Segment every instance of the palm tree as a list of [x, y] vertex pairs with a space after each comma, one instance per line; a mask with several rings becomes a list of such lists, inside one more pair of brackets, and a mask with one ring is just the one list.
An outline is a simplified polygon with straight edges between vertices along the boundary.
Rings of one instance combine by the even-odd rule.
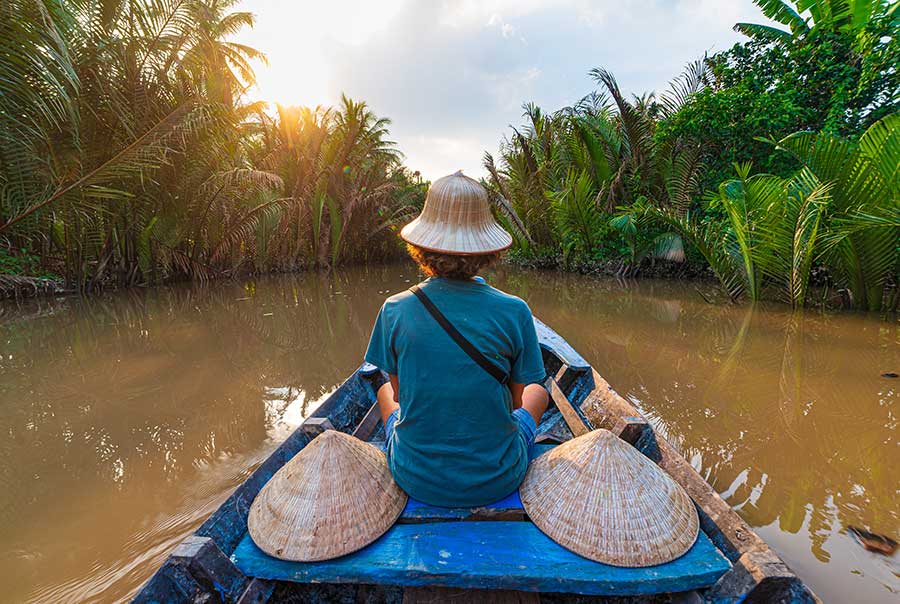
[[191, 31], [187, 51], [180, 62], [185, 69], [192, 73], [192, 79], [205, 82], [209, 98], [231, 107], [234, 99], [255, 81], [255, 73], [249, 61], [256, 60], [266, 63], [266, 55], [251, 47], [228, 39], [244, 28], [252, 28], [256, 19], [251, 12], [229, 12], [240, 0], [199, 0], [188, 4], [194, 21], [198, 26]]
[[[606, 90], [591, 94], [572, 106], [549, 115], [530, 103], [524, 106], [525, 125], [512, 130], [512, 135], [502, 141], [499, 162], [485, 153], [484, 164], [503, 215], [507, 215], [523, 246], [561, 247], [567, 257], [572, 250], [590, 256], [603, 239], [608, 216], [617, 206], [628, 206], [639, 200], [650, 200], [654, 205], [675, 207], [682, 213], [686, 211], [698, 189], [703, 166], [703, 149], [694, 142], [681, 139], [661, 145], [654, 138], [657, 120], [677, 111], [709, 82], [709, 67], [704, 59], [691, 64], [660, 99], [650, 94], [628, 100], [621, 92], [613, 75], [604, 69], [591, 70], [591, 74]], [[681, 246], [669, 235], [664, 255]], [[623, 222], [613, 220], [612, 227], [624, 226]], [[588, 224], [595, 231], [589, 235], [585, 229]], [[654, 245], [663, 241], [654, 239]]]
[[721, 184], [717, 192], [706, 196], [707, 209], [723, 209], [725, 221], [698, 218], [690, 213], [682, 217], [670, 209], [644, 206], [632, 209], [640, 215], [662, 221], [696, 246], [734, 300], [745, 294], [753, 301], [760, 299], [765, 286], [775, 287], [782, 298], [796, 308], [805, 305], [810, 271], [814, 263], [823, 262], [836, 282], [848, 290], [852, 307], [881, 310], [888, 285], [900, 281], [900, 255], [898, 251], [900, 192], [900, 115], [894, 113], [871, 126], [858, 142], [822, 133], [798, 133], [781, 140], [776, 146], [794, 155], [804, 166], [788, 180], [765, 174], [750, 175], [751, 164], [736, 166], [738, 178]]
[[613, 175], [603, 195], [608, 209], [629, 205], [639, 198], [646, 198], [658, 206], [672, 206], [682, 212], [686, 211], [699, 187], [699, 182], [703, 169], [703, 149], [697, 142], [682, 138], [659, 144], [654, 137], [657, 122], [676, 113], [707, 85], [710, 78], [709, 64], [705, 57], [688, 65], [683, 73], [670, 83], [669, 89], [657, 100], [654, 95], [645, 95], [628, 101], [621, 92], [613, 75], [604, 69], [593, 69], [590, 74], [605, 87], [614, 102], [616, 110], [612, 117], [612, 128], [601, 127], [592, 129]]
[[[112, 274], [129, 283], [147, 279], [148, 246], [170, 244], [180, 254], [199, 263], [194, 243], [168, 240], [150, 244], [172, 216], [183, 215], [187, 198], [178, 186], [182, 178], [195, 178], [196, 166], [204, 166], [208, 173], [197, 177], [199, 182], [243, 168], [238, 124], [242, 118], [233, 93], [239, 91], [223, 69], [235, 67], [245, 83], [254, 77], [245, 59], [259, 57], [255, 50], [236, 46], [222, 39], [253, 21], [244, 13], [227, 14], [228, 3], [179, 0], [96, 2], [48, 0], [13, 0], [3, 5], [1, 54], [15, 59], [3, 63], [0, 150], [0, 234], [14, 248], [28, 247], [57, 262], [75, 284], [86, 288]], [[228, 93], [214, 94], [216, 78], [226, 82]], [[183, 154], [191, 148], [190, 162]]]
[[376, 116], [364, 102], [357, 102], [342, 94], [340, 109], [335, 113], [334, 128], [323, 158], [333, 167], [326, 197], [330, 230], [324, 237], [320, 232], [318, 263], [334, 265], [338, 262], [345, 238], [352, 227], [355, 213], [379, 202], [394, 188], [389, 178], [390, 172], [398, 167], [402, 156], [388, 136], [389, 119]]
[[840, 284], [848, 288], [854, 306], [874, 310], [882, 309], [885, 286], [891, 281], [900, 282], [897, 243], [900, 230], [897, 225], [897, 208], [900, 204], [900, 173], [897, 168], [900, 163], [900, 114], [894, 113], [873, 124], [857, 142], [825, 133], [797, 133], [779, 141], [778, 147], [792, 154], [819, 180], [832, 186], [825, 262]]
[[483, 163], [491, 178], [490, 184], [496, 195], [509, 202], [508, 207], [516, 217], [512, 219], [513, 224], [523, 224], [522, 233], [526, 241], [531, 241], [540, 246], [551, 246], [556, 244], [552, 218], [547, 211], [550, 204], [550, 194], [557, 189], [565, 176], [566, 164], [562, 157], [563, 149], [562, 141], [566, 118], [562, 113], [549, 115], [533, 104], [524, 104], [523, 115], [527, 120], [525, 125], [512, 129], [512, 136], [501, 141], [500, 167], [489, 153], [485, 154]]
[[333, 110], [325, 108], [289, 107], [277, 105], [277, 113], [274, 119], [261, 111], [258, 116], [260, 127], [260, 147], [257, 151], [255, 164], [280, 176], [285, 184], [285, 194], [290, 201], [285, 211], [269, 245], [274, 255], [280, 259], [285, 268], [292, 268], [315, 254], [309, 246], [318, 241], [321, 224], [321, 210], [324, 206], [323, 193], [316, 190], [326, 177], [329, 166], [325, 164], [323, 147], [332, 130]]
[[753, 301], [761, 300], [764, 284], [774, 286], [779, 296], [794, 307], [803, 307], [807, 293], [810, 268], [816, 256], [820, 222], [828, 197], [828, 188], [806, 171], [793, 180], [766, 174], [750, 175], [751, 164], [736, 165], [737, 178], [721, 184], [718, 190], [705, 197], [708, 210], [722, 209], [726, 217], [724, 221], [701, 218], [691, 212], [680, 214], [672, 209], [647, 206], [634, 208], [642, 217], [661, 221], [691, 243], [703, 256], [733, 301], [746, 294]]
[[[380, 233], [408, 215], [407, 208], [415, 204], [409, 196], [417, 197], [421, 187], [408, 187], [413, 178], [400, 165], [401, 156], [388, 136], [389, 119], [376, 116], [365, 103], [342, 96], [341, 104], [337, 109], [279, 107], [276, 121], [262, 115], [263, 132], [260, 165], [281, 176], [287, 189], [289, 206], [278, 229], [280, 244], [294, 262], [309, 260], [319, 267], [330, 267], [339, 263], [345, 253], [354, 254], [364, 249], [372, 234]], [[358, 249], [346, 249], [346, 241], [353, 241]], [[395, 191], [404, 191], [395, 197]]]
[[[753, 0], [765, 16], [786, 27], [786, 30], [766, 25], [749, 23], [736, 23], [734, 30], [753, 38], [782, 43], [790, 43], [795, 40], [802, 40], [821, 28], [832, 28], [854, 34], [862, 30], [873, 20], [896, 14], [900, 3], [887, 0], [799, 0], [795, 2], [789, 2], [785, 0]], [[803, 13], [808, 13], [809, 17], [804, 17]]]

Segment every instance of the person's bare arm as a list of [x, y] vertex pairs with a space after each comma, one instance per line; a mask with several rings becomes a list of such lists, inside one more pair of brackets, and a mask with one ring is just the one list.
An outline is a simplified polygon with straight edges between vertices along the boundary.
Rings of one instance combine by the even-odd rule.
[[394, 402], [399, 403], [399, 383], [398, 376], [393, 374], [389, 374], [389, 378], [393, 389], [393, 398]]
[[549, 396], [546, 390], [542, 385], [537, 383], [526, 385], [510, 382], [508, 386], [512, 395], [513, 402], [512, 405], [513, 409], [525, 408], [533, 418], [536, 426], [540, 423], [542, 415], [546, 411], [549, 401]]
[[377, 392], [377, 403], [382, 420], [386, 423], [391, 413], [399, 407], [399, 382], [396, 375], [389, 374], [389, 381], [382, 385]]

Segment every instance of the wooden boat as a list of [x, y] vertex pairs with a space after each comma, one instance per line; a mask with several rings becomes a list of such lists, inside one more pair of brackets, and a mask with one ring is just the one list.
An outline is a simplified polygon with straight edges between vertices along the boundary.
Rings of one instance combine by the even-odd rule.
[[269, 557], [255, 546], [247, 531], [247, 515], [253, 499], [275, 472], [324, 429], [338, 429], [379, 445], [384, 435], [374, 395], [387, 378], [379, 369], [365, 363], [326, 400], [194, 533], [179, 545], [133, 600], [138, 603], [217, 602], [244, 604], [282, 601], [301, 602], [473, 602], [606, 601], [619, 597], [631, 602], [819, 602], [812, 592], [664, 439], [659, 438], [633, 405], [622, 399], [564, 339], [535, 319], [548, 376], [555, 376], [554, 401], [538, 428], [537, 446], [547, 449], [572, 437], [571, 422], [610, 429], [656, 462], [686, 489], [698, 508], [702, 529], [696, 543], [684, 556], [666, 564], [645, 568], [618, 568], [586, 560], [554, 543], [528, 521], [517, 493], [486, 507], [471, 509], [434, 507], [410, 500], [398, 523], [376, 542], [357, 552], [335, 560], [312, 563], [288, 562]]

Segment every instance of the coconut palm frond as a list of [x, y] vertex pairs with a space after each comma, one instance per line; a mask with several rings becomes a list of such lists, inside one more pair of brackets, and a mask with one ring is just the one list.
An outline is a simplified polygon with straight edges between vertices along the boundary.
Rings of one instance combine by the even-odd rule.
[[690, 103], [694, 96], [708, 86], [712, 77], [709, 60], [705, 56], [688, 64], [683, 72], [669, 84], [669, 89], [662, 95], [661, 100], [666, 116], [671, 116], [675, 114], [683, 107]]
[[787, 137], [778, 143], [779, 148], [790, 153], [821, 181], [832, 184], [829, 211], [834, 228], [823, 238], [830, 251], [825, 261], [851, 292], [854, 302], [862, 307], [877, 310], [882, 307], [884, 286], [896, 272], [898, 253], [896, 242], [900, 231], [888, 221], [882, 225], [863, 218], [861, 225], [855, 222], [860, 215], [888, 216], [898, 203], [898, 166], [900, 162], [900, 116], [893, 114], [875, 123], [863, 134], [858, 143], [827, 134], [800, 133]]
[[767, 25], [750, 23], [738, 22], [733, 27], [734, 31], [741, 33], [751, 38], [782, 43], [788, 43], [793, 40], [793, 36], [791, 32]]
[[588, 254], [592, 253], [599, 241], [598, 237], [606, 218], [598, 208], [596, 202], [597, 191], [593, 187], [592, 179], [588, 173], [570, 171], [565, 180], [562, 189], [552, 194], [552, 209], [556, 223], [564, 239], [566, 252], [579, 251]]

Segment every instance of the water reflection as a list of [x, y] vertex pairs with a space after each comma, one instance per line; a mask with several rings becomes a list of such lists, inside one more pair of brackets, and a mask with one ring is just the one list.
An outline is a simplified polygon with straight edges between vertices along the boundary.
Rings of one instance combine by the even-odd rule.
[[[766, 528], [762, 532], [781, 552], [797, 552], [789, 561], [830, 601], [880, 601], [900, 588], [900, 565], [861, 550], [844, 532], [848, 525], [862, 525], [894, 535], [900, 526], [896, 501], [900, 491], [896, 407], [900, 383], [880, 376], [900, 365], [900, 331], [896, 322], [863, 315], [794, 313], [780, 307], [712, 306], [674, 284], [644, 282], [628, 285], [555, 279], [552, 283], [531, 282], [527, 276], [509, 277], [529, 299], [533, 308], [583, 352], [619, 392], [641, 407], [751, 525]], [[839, 568], [828, 567], [834, 556], [841, 558]]]
[[[0, 427], [3, 431], [0, 509], [2, 601], [111, 601], [131, 593], [181, 538], [192, 530], [361, 360], [373, 320], [384, 297], [409, 285], [416, 275], [408, 266], [353, 270], [335, 275], [282, 276], [227, 283], [114, 293], [97, 298], [33, 301], [24, 307], [0, 306]], [[879, 376], [900, 367], [898, 323], [861, 315], [793, 314], [782, 308], [707, 304], [694, 285], [652, 282], [615, 282], [503, 269], [491, 277], [501, 286], [526, 298], [534, 310], [573, 344], [624, 395], [645, 411], [659, 428], [827, 601], [881, 601], [899, 586], [897, 563], [862, 551], [844, 532], [847, 525], [863, 525], [888, 534], [898, 530], [896, 410], [900, 381]]]
[[[6, 305], [0, 335], [0, 427], [4, 432], [0, 536], [5, 554], [0, 562], [1, 583], [12, 586], [0, 600], [111, 600], [123, 596], [141, 581], [166, 549], [198, 521], [359, 364], [373, 319], [384, 297], [361, 292], [348, 298], [358, 280], [381, 287], [385, 279], [397, 279], [395, 268], [388, 278], [384, 272], [343, 274], [328, 278], [315, 275], [224, 284], [121, 292], [85, 301], [74, 299], [35, 302], [16, 310]], [[144, 564], [124, 569], [132, 559], [142, 559]]]

